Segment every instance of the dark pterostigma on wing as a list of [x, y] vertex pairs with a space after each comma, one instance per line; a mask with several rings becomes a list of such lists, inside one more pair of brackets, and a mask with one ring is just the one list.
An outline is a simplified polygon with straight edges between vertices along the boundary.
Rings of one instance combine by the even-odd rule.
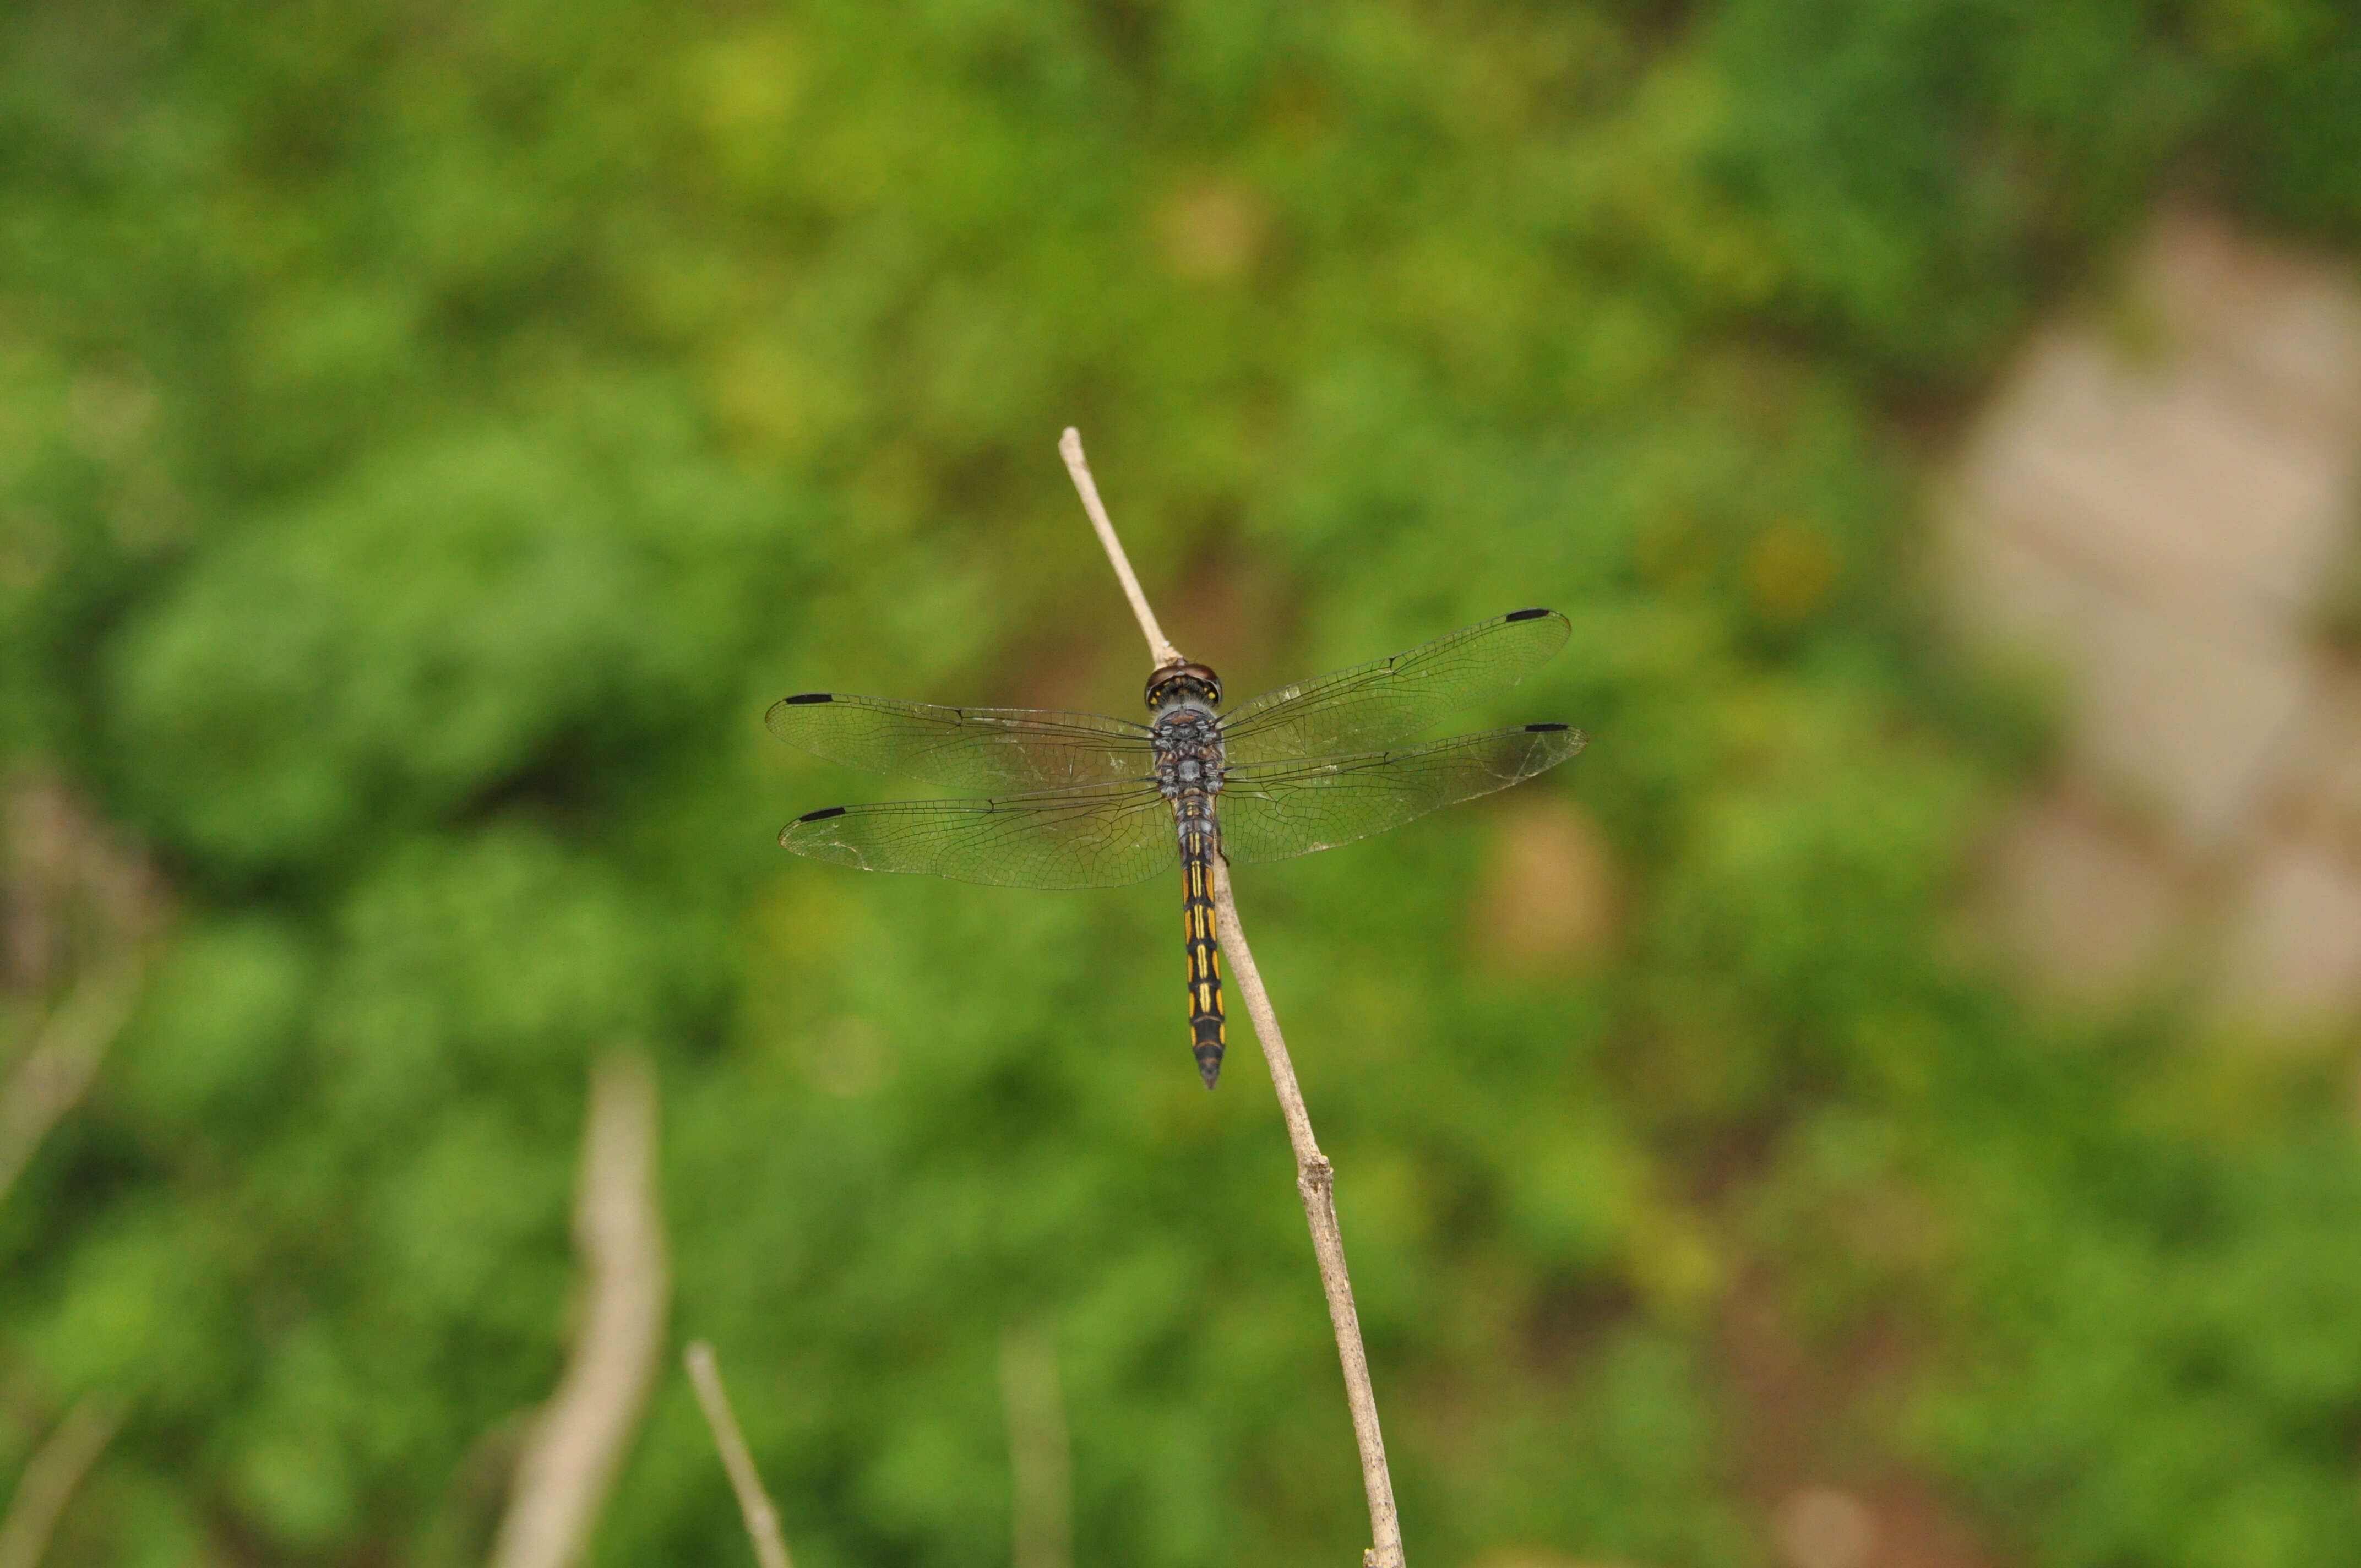
[[1558, 652], [1571, 635], [1570, 620], [1555, 610], [1532, 608], [1497, 617], [1396, 654], [1264, 693], [1231, 709], [1219, 720], [1229, 765], [1378, 751], [1414, 739], [1445, 717], [1508, 691]]

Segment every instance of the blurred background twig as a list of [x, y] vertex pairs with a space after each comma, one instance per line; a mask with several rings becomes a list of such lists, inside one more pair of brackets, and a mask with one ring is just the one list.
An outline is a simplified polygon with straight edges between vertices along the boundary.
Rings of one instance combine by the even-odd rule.
[[120, 1414], [106, 1399], [89, 1395], [73, 1406], [24, 1466], [5, 1514], [0, 1516], [0, 1568], [38, 1568], [59, 1519], [77, 1486], [112, 1439], [120, 1422]]
[[591, 1074], [576, 1222], [585, 1276], [575, 1343], [562, 1382], [538, 1417], [516, 1468], [510, 1507], [491, 1557], [496, 1568], [565, 1568], [584, 1557], [637, 1426], [660, 1360], [670, 1287], [664, 1224], [656, 1187], [657, 1093], [653, 1067], [637, 1051], [617, 1051], [601, 1058]]
[[1000, 1359], [1000, 1387], [1006, 1425], [1011, 1471], [1012, 1563], [1015, 1568], [1072, 1568], [1072, 1464], [1054, 1326], [1045, 1321], [1027, 1324], [1011, 1323], [1003, 1332]]
[[790, 1568], [790, 1561], [775, 1508], [761, 1480], [732, 1409], [711, 1346], [699, 1340], [686, 1346], [684, 1358], [702, 1412], [730, 1480], [760, 1568]]
[[0, 1202], [4, 1201], [49, 1130], [81, 1100], [106, 1051], [130, 1014], [138, 992], [140, 968], [137, 957], [127, 951], [92, 968], [79, 978], [68, 996], [46, 1020], [0, 1085]]

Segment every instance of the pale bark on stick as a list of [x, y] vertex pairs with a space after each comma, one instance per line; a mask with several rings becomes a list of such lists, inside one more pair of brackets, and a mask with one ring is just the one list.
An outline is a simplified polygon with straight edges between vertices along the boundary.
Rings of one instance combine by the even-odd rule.
[[1070, 1442], [1058, 1372], [1055, 1332], [1047, 1324], [1024, 1327], [1012, 1323], [1004, 1331], [1000, 1360], [1002, 1392], [1010, 1448], [1012, 1487], [1012, 1561], [1015, 1568], [1071, 1568], [1071, 1475]]
[[69, 1500], [118, 1428], [120, 1412], [98, 1396], [88, 1396], [74, 1406], [27, 1464], [0, 1527], [0, 1568], [37, 1568]]
[[1296, 1159], [1298, 1189], [1304, 1206], [1337, 1343], [1360, 1460], [1374, 1545], [1365, 1555], [1365, 1568], [1402, 1568], [1405, 1560], [1390, 1477], [1334, 1199], [1334, 1168], [1318, 1146], [1278, 1021], [1240, 925], [1225, 861], [1216, 856], [1212, 872], [1219, 939], [1265, 1055]]
[[617, 1052], [593, 1068], [575, 1221], [576, 1238], [588, 1275], [580, 1328], [563, 1380], [538, 1419], [515, 1472], [510, 1506], [492, 1552], [493, 1568], [566, 1568], [582, 1558], [643, 1409], [660, 1357], [668, 1297], [666, 1250], [656, 1185], [656, 1087], [652, 1067], [639, 1055]]
[[1078, 431], [1070, 426], [1062, 434], [1060, 449], [1072, 481], [1148, 641], [1153, 661], [1158, 667], [1184, 662], [1177, 648], [1163, 635], [1102, 501], [1085, 455]]
[[0, 1201], [4, 1200], [49, 1133], [81, 1099], [93, 1080], [102, 1058], [128, 1018], [138, 992], [139, 966], [137, 958], [122, 957], [85, 973], [43, 1026], [0, 1091]]
[[760, 1568], [790, 1568], [790, 1561], [775, 1508], [760, 1478], [720, 1378], [716, 1358], [708, 1343], [698, 1340], [686, 1347], [685, 1359], [697, 1396], [737, 1499]]
[[[1343, 1369], [1368, 1507], [1373, 1544], [1364, 1554], [1365, 1568], [1404, 1568], [1405, 1559], [1387, 1459], [1334, 1207], [1333, 1165], [1319, 1149], [1279, 1027], [1237, 916], [1225, 861], [1216, 855], [1212, 872], [1219, 938], [1263, 1048], [1296, 1158], [1298, 1189], [1304, 1206]], [[1125, 588], [1157, 664], [1180, 662], [1181, 654], [1164, 638], [1128, 564], [1093, 481], [1077, 432], [1069, 428], [1060, 448], [1093, 522]]]

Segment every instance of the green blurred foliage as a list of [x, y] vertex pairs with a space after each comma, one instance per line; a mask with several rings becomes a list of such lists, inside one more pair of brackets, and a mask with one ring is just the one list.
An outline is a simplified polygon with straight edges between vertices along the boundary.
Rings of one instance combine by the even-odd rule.
[[[1051, 450], [1079, 422], [1170, 630], [1243, 693], [1532, 602], [1573, 616], [1573, 646], [1499, 716], [1579, 721], [1594, 751], [1525, 793], [1586, 811], [1612, 850], [1624, 918], [1609, 956], [1518, 969], [1488, 959], [1483, 868], [1514, 819], [1478, 808], [1240, 883], [1331, 1153], [1414, 1555], [1450, 1563], [1516, 1544], [1700, 1568], [1768, 1560], [1732, 1308], [1773, 1288], [1825, 1342], [1899, 1336], [1908, 1373], [1855, 1465], [1934, 1475], [2000, 1548], [2060, 1568], [2334, 1563], [2361, 1551], [2350, 1438], [2361, 1415], [2361, 1164], [2324, 1076], [2221, 1083], [2212, 1053], [2169, 1016], [2092, 1038], [2020, 1013], [1962, 955], [1954, 923], [1961, 855], [2023, 762], [2025, 723], [1927, 647], [1911, 551], [1926, 448], [2044, 303], [2086, 284], [2159, 199], [2192, 192], [2335, 245], [2361, 239], [2361, 32], [2327, 0], [1850, 0], [1682, 6], [1174, 3], [226, 5], [29, 0], [0, 26], [0, 747], [60, 768], [153, 849], [176, 903], [137, 1020], [98, 1091], [0, 1209], [0, 1466], [85, 1390], [134, 1411], [56, 1552], [69, 1564], [463, 1563], [480, 1556], [524, 1412], [560, 1366], [574, 1277], [566, 1217], [588, 1058], [637, 1042], [660, 1060], [680, 1331], [714, 1339], [808, 1568], [999, 1561], [1009, 1493], [994, 1358], [1006, 1323], [1054, 1321], [1072, 1428], [1083, 1562], [1341, 1562], [1361, 1534], [1350, 1439], [1278, 1118], [1251, 1049], [1208, 1098], [1186, 1058], [1172, 888], [1065, 895], [873, 881], [777, 854], [779, 820], [866, 784], [775, 752], [757, 722], [768, 696], [809, 686], [1128, 710], [1140, 654]], [[598, 1562], [741, 1562], [735, 1514], [684, 1387], [671, 1380], [621, 1482]]]

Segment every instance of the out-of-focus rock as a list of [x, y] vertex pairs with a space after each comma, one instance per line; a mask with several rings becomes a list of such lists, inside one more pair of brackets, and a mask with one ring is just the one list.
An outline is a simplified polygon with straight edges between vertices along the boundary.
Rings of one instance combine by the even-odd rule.
[[2180, 214], [2157, 226], [2110, 316], [2088, 313], [2037, 334], [1966, 445], [1941, 539], [1948, 586], [1962, 630], [1990, 654], [2059, 676], [2069, 727], [2060, 776], [1996, 842], [1992, 881], [2000, 919], [2039, 981], [2084, 995], [2123, 992], [2193, 953], [2212, 968], [2225, 1014], [2268, 1026], [2307, 1026], [2361, 1011], [2361, 708], [2348, 650], [2335, 646], [2335, 582], [2353, 558], [2361, 472], [2361, 290], [2344, 267], [2264, 246], [2202, 216]]
[[1773, 1534], [1781, 1556], [1791, 1568], [1867, 1568], [1879, 1541], [1876, 1521], [1868, 1506], [1850, 1493], [1828, 1487], [1810, 1487], [1793, 1493], [1779, 1504]]
[[2295, 1029], [2324, 1024], [2348, 1012], [2361, 992], [2361, 873], [2317, 843], [2287, 839], [2262, 848], [2236, 896], [2223, 987], [2223, 1003], [2235, 1014]]
[[2142, 981], [2185, 916], [2183, 892], [2169, 862], [2141, 838], [2078, 802], [2053, 795], [2024, 807], [1995, 841], [1988, 872], [1993, 900], [2005, 924], [2009, 942], [2048, 988], [2077, 1000], [2093, 1000], [2122, 992]]

